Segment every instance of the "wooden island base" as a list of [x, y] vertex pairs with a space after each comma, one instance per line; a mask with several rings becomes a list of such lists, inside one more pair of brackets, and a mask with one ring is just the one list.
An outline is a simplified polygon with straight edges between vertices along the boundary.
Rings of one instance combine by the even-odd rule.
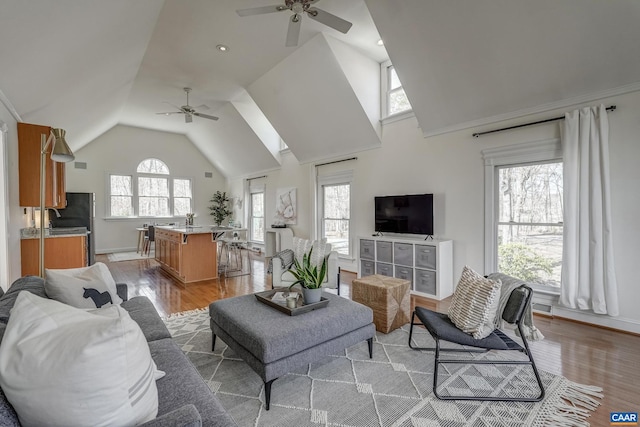
[[217, 243], [214, 239], [214, 234], [207, 228], [198, 229], [184, 228], [166, 228], [158, 226], [155, 231], [155, 257], [162, 269], [182, 283], [187, 283], [218, 278], [217, 257]]

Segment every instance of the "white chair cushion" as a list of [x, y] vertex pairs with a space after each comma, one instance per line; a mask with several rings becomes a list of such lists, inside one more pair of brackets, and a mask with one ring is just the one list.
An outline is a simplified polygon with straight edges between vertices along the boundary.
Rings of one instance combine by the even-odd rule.
[[486, 338], [494, 329], [494, 319], [499, 305], [501, 282], [485, 278], [465, 265], [460, 279], [453, 295], [448, 315], [452, 322], [461, 330], [472, 335], [476, 339]]
[[108, 306], [121, 304], [122, 300], [117, 294], [116, 284], [108, 268], [104, 263], [99, 262], [89, 267], [66, 269], [46, 269], [45, 290], [49, 298], [79, 308], [100, 308]]
[[133, 426], [155, 418], [158, 410], [158, 395], [154, 377], [155, 369], [148, 346], [140, 328], [119, 305], [104, 309], [114, 312], [98, 315], [23, 291], [18, 296], [7, 325], [0, 351], [0, 384], [7, 398], [16, 411], [22, 426], [82, 426], [93, 425]]

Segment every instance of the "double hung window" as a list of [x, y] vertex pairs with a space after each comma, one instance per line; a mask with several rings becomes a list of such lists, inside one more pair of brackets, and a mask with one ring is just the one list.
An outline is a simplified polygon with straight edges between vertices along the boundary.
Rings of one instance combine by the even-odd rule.
[[318, 201], [319, 223], [319, 235], [332, 245], [332, 250], [337, 251], [341, 255], [348, 257], [352, 257], [351, 236], [351, 199], [352, 173], [350, 171], [332, 175], [322, 176], [318, 177]]
[[485, 268], [487, 272], [498, 271], [521, 279], [538, 288], [556, 293], [560, 286], [563, 244], [563, 169], [559, 141], [552, 140], [491, 149], [482, 152], [485, 160], [486, 236], [486, 263]]
[[250, 207], [250, 231], [251, 241], [258, 242], [264, 242], [264, 234], [265, 230], [264, 223], [264, 190], [261, 191], [251, 192], [250, 197], [251, 206]]
[[383, 119], [384, 118], [401, 115], [411, 112], [412, 108], [401, 82], [394, 67], [390, 62], [382, 64], [381, 78], [382, 112]]

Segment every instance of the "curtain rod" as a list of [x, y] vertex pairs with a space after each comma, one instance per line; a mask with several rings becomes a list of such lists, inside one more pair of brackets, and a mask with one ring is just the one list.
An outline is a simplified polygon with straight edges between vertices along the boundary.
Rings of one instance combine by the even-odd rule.
[[[523, 127], [535, 125], [555, 121], [562, 120], [566, 117], [562, 116], [539, 121], [522, 124], [503, 128], [483, 132], [475, 133], [472, 136], [475, 138], [481, 137], [480, 136], [492, 133], [515, 129]], [[606, 111], [616, 111], [616, 105], [610, 105], [612, 106], [606, 107]]]
[[262, 175], [264, 176], [260, 176], [251, 178], [246, 178], [246, 181], [249, 181], [262, 178], [266, 178], [268, 176], [266, 175]]
[[315, 165], [315, 167], [317, 167], [332, 164], [337, 163], [354, 160], [357, 160], [357, 157], [350, 157], [352, 158], [348, 158], [334, 161], [318, 164]]

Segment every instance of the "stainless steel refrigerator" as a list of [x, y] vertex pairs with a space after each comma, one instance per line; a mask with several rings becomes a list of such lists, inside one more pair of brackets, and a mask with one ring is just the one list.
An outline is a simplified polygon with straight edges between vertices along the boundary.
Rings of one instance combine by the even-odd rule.
[[95, 232], [94, 228], [95, 208], [95, 193], [85, 193], [67, 192], [66, 195], [67, 206], [63, 209], [58, 209], [59, 218], [55, 213], [50, 211], [49, 217], [52, 227], [56, 228], [67, 227], [86, 227], [89, 232], [87, 236], [87, 265], [93, 265], [95, 262]]

